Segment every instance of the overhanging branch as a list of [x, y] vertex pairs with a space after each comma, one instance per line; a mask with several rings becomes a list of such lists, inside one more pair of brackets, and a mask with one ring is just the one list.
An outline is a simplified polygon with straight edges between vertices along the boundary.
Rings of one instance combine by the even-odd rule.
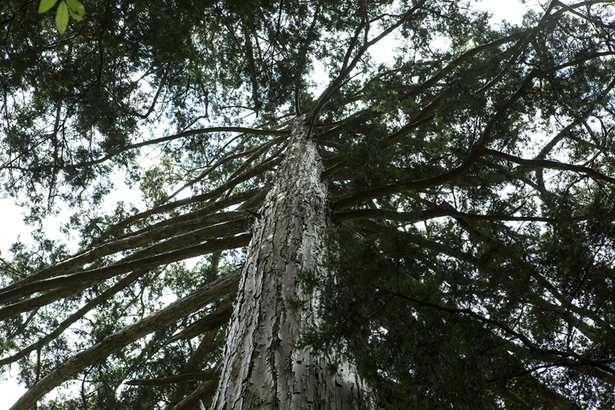
[[485, 215], [469, 214], [457, 211], [449, 208], [441, 207], [421, 212], [400, 212], [377, 209], [363, 209], [333, 212], [332, 219], [337, 222], [348, 220], [369, 219], [384, 219], [402, 222], [416, 222], [423, 221], [439, 217], [449, 216], [455, 218], [459, 218], [471, 220], [494, 221], [540, 222], [545, 222], [552, 223], [558, 221], [553, 218], [516, 216], [501, 214]]
[[537, 159], [525, 159], [491, 149], [485, 149], [484, 154], [498, 157], [524, 166], [538, 168], [545, 168], [572, 171], [578, 173], [584, 174], [595, 179], [602, 180], [611, 183], [615, 183], [615, 179], [607, 176], [587, 167], [563, 163], [551, 160]]
[[[76, 288], [80, 290], [99, 281], [131, 271], [154, 268], [158, 266], [171, 263], [221, 250], [236, 248], [248, 245], [251, 235], [247, 233], [229, 238], [212, 240], [201, 244], [191, 246], [178, 250], [161, 254], [146, 258], [125, 262], [120, 262], [107, 267], [61, 276], [25, 285], [19, 288], [0, 294], [3, 303], [38, 292], [46, 291], [59, 288], [66, 289]], [[62, 292], [55, 291], [46, 294], [42, 305], [40, 297], [18, 302], [0, 310], [0, 319], [4, 319], [19, 313], [51, 302], [67, 296]]]
[[177, 383], [183, 383], [199, 381], [218, 380], [219, 376], [219, 373], [213, 372], [197, 372], [193, 373], [184, 373], [167, 377], [155, 379], [135, 379], [127, 381], [123, 384], [134, 386], [136, 385], [147, 386], [163, 385]]
[[77, 354], [63, 363], [32, 386], [14, 405], [10, 410], [26, 410], [32, 408], [40, 398], [76, 373], [88, 366], [106, 357], [112, 353], [145, 336], [183, 317], [187, 314], [207, 304], [224, 297], [229, 294], [236, 292], [240, 276], [240, 269], [204, 286], [195, 292], [175, 302], [155, 313], [122, 330], [111, 335], [95, 345]]

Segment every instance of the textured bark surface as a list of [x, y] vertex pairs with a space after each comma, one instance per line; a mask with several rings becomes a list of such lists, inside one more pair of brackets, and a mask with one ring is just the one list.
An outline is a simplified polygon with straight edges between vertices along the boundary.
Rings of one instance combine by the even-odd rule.
[[[361, 384], [352, 366], [346, 366], [336, 374], [329, 372], [326, 360], [303, 349], [294, 348], [302, 330], [316, 321], [317, 298], [305, 293], [296, 279], [296, 274], [302, 270], [319, 269], [324, 252], [322, 237], [329, 220], [328, 214], [326, 185], [321, 181], [322, 165], [315, 143], [309, 136], [307, 127], [299, 118], [295, 123], [287, 156], [282, 163], [262, 208], [249, 246], [236, 301], [228, 330], [220, 382], [211, 409], [354, 409], [371, 407], [361, 400]], [[301, 308], [293, 307], [296, 300], [304, 301]]]

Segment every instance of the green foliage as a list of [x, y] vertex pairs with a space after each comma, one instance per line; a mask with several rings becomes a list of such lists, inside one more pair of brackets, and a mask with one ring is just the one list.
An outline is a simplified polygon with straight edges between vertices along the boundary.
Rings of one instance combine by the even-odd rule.
[[[609, 382], [584, 378], [585, 366], [613, 355], [614, 344], [602, 336], [572, 330], [570, 319], [562, 310], [540, 298], [545, 290], [537, 279], [545, 277], [557, 282], [554, 286], [567, 295], [578, 294], [583, 312], [596, 312], [611, 308], [612, 303], [605, 303], [613, 289], [603, 281], [606, 265], [602, 263], [581, 262], [582, 247], [594, 248], [586, 257], [599, 252], [613, 256], [613, 248], [572, 238], [589, 235], [582, 225], [576, 224], [567, 233], [541, 230], [529, 227], [507, 235], [509, 244], [493, 242], [482, 244], [461, 240], [462, 232], [451, 224], [431, 224], [428, 238], [415, 229], [383, 228], [382, 234], [361, 240], [349, 228], [342, 228], [338, 234], [330, 235], [331, 250], [326, 268], [336, 274], [322, 277], [319, 285], [311, 284], [324, 292], [322, 311], [324, 322], [318, 333], [307, 336], [306, 343], [325, 353], [341, 339], [348, 341], [347, 353], [356, 359], [364, 375], [385, 394], [380, 400], [396, 408], [501, 408], [499, 392], [510, 391], [532, 408], [561, 408], [562, 401], [550, 404], [552, 397], [543, 390], [542, 383], [553, 383], [560, 392], [575, 384], [575, 388], [566, 395], [583, 408], [590, 402], [602, 409], [613, 405], [612, 397], [598, 394], [609, 389]], [[563, 372], [549, 365], [551, 355], [564, 354], [571, 349], [579, 352], [588, 362], [567, 367]], [[541, 370], [538, 382], [522, 369], [528, 367]], [[525, 333], [528, 339], [519, 344], [510, 346], [519, 333]], [[600, 307], [582, 295], [598, 295]], [[390, 391], [389, 380], [395, 380], [394, 395]], [[610, 235], [603, 231], [600, 242]]]
[[[127, 385], [129, 379], [158, 379], [216, 368], [225, 336], [218, 317], [212, 327], [186, 339], [173, 337], [213, 315], [228, 315], [226, 307], [235, 294], [227, 289], [202, 305], [190, 304], [180, 316], [152, 325], [147, 334], [133, 340], [120, 332], [223, 278], [231, 278], [246, 258], [242, 249], [287, 147], [291, 119], [305, 114], [323, 157], [333, 228], [322, 247], [329, 257], [324, 268], [300, 273], [307, 287], [322, 295], [322, 324], [304, 337], [304, 343], [328, 355], [342, 344], [385, 408], [459, 408], [512, 409], [613, 408], [614, 362], [615, 191], [614, 16], [611, 2], [591, 1], [565, 6], [555, 0], [541, 10], [528, 12], [520, 25], [490, 26], [487, 14], [472, 11], [472, 1], [250, 0], [225, 2], [194, 0], [41, 1], [9, 0], [1, 7], [4, 35], [0, 37], [0, 177], [4, 194], [16, 197], [27, 208], [28, 222], [38, 227], [30, 244], [24, 238], [0, 266], [0, 364], [19, 362], [22, 382], [37, 389], [42, 378], [109, 340], [121, 341], [70, 374], [79, 398], [68, 388], [56, 399], [41, 399], [38, 408], [169, 408], [191, 395], [200, 384], [194, 380], [156, 385]], [[44, 235], [42, 220], [62, 207], [71, 209], [63, 231], [80, 245], [76, 254]], [[100, 207], [120, 177], [143, 199], [143, 207], [124, 197], [106, 213]], [[388, 59], [369, 52], [386, 46], [377, 36], [390, 29], [396, 45]], [[44, 13], [56, 7], [56, 23]]]
[[[77, 0], [60, 0], [56, 13], [56, 24], [60, 34], [64, 34], [68, 25], [69, 15], [77, 20], [81, 20], [85, 14], [85, 6]], [[59, 0], [41, 0], [38, 11], [40, 13], [44, 13], [53, 7]]]

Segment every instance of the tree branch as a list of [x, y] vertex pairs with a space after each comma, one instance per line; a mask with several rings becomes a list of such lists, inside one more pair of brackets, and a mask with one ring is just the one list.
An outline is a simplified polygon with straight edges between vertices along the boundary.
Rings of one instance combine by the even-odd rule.
[[[127, 262], [120, 262], [107, 267], [56, 277], [27, 285], [1, 294], [3, 303], [8, 301], [34, 293], [57, 288], [69, 289], [70, 293], [75, 293], [71, 289], [77, 288], [78, 291], [99, 281], [132, 271], [153, 268], [161, 265], [167, 264], [217, 251], [247, 246], [252, 234], [244, 234], [235, 237], [213, 240], [178, 250], [150, 257]], [[18, 302], [0, 309], [0, 319], [4, 319], [24, 311], [47, 304], [51, 301], [60, 299], [68, 295], [64, 292], [56, 290], [39, 297]]]
[[509, 108], [522, 96], [524, 91], [538, 74], [538, 72], [532, 72], [526, 78], [516, 91], [498, 110], [488, 122], [479, 139], [470, 150], [466, 158], [459, 166], [440, 175], [435, 177], [420, 180], [406, 181], [400, 181], [354, 194], [347, 198], [335, 202], [332, 206], [333, 209], [344, 209], [361, 202], [407, 190], [415, 190], [422, 189], [445, 183], [460, 177], [483, 155], [485, 147], [492, 130], [496, 124], [504, 115]]
[[205, 305], [236, 291], [240, 276], [240, 269], [213, 282], [207, 284], [195, 292], [175, 302], [155, 313], [122, 330], [111, 335], [95, 345], [73, 356], [37, 382], [18, 400], [10, 410], [27, 410], [35, 406], [37, 401], [47, 393], [86, 367], [103, 359], [112, 353], [145, 336], [178, 320], [187, 314]]
[[179, 333], [173, 336], [166, 341], [166, 345], [178, 340], [190, 339], [204, 333], [218, 328], [227, 323], [232, 314], [233, 310], [232, 304], [228, 303], [227, 305], [220, 308], [203, 318], [195, 322]]
[[[157, 224], [157, 225], [166, 224], [173, 224], [181, 221], [192, 220], [196, 217], [203, 216], [250, 199], [260, 194], [266, 188], [257, 188], [229, 196], [223, 199], [209, 204], [197, 211], [175, 217], [170, 218]], [[179, 200], [152, 208], [127, 218], [110, 228], [110, 231], [117, 231], [135, 222], [157, 214], [168, 212], [180, 207], [198, 203], [210, 199], [216, 195], [209, 192]], [[126, 235], [133, 235], [132, 232]]]
[[33, 351], [41, 348], [57, 337], [72, 324], [76, 322], [97, 305], [107, 300], [113, 295], [125, 288], [148, 271], [142, 270], [140, 271], [135, 271], [121, 280], [116, 284], [89, 302], [76, 312], [64, 321], [54, 330], [43, 338], [23, 349], [11, 356], [0, 359], [0, 366], [12, 363], [24, 357]]
[[485, 215], [470, 214], [459, 212], [453, 209], [439, 207], [428, 211], [418, 212], [398, 212], [379, 209], [363, 209], [333, 212], [332, 219], [337, 222], [348, 220], [369, 219], [385, 219], [403, 222], [416, 222], [423, 221], [439, 217], [449, 216], [455, 218], [459, 218], [471, 220], [502, 221], [537, 222], [556, 222], [557, 220], [553, 218], [537, 217], [512, 216], [503, 214]]
[[595, 179], [602, 180], [611, 183], [615, 183], [615, 179], [602, 174], [590, 168], [582, 166], [568, 164], [550, 160], [538, 159], [525, 159], [491, 149], [485, 149], [484, 154], [498, 157], [524, 166], [538, 168], [545, 168], [572, 171], [578, 173], [584, 174]]
[[385, 30], [376, 37], [362, 46], [353, 59], [328, 86], [321, 94], [318, 99], [315, 107], [310, 114], [309, 119], [310, 124], [313, 124], [316, 118], [324, 106], [338, 89], [342, 86], [345, 80], [350, 74], [370, 47], [374, 45], [385, 37], [399, 27], [413, 15], [415, 11], [421, 7], [426, 1], [422, 0], [408, 11], [394, 24]]
[[[245, 231], [245, 224], [231, 230], [225, 229], [223, 223], [228, 222], [234, 222], [244, 219], [249, 215], [245, 212], [236, 211], [231, 212], [215, 214], [193, 220], [171, 224], [160, 223], [130, 234], [125, 235], [106, 242], [70, 257], [61, 262], [51, 266], [8, 286], [0, 290], [0, 303], [3, 303], [1, 297], [6, 292], [20, 288], [26, 285], [47, 279], [59, 274], [65, 275], [76, 268], [95, 261], [101, 258], [115, 253], [132, 249], [167, 238], [189, 232], [195, 232], [194, 227], [201, 226], [205, 229], [210, 229], [221, 236]], [[223, 228], [219, 233], [215, 227], [219, 227]]]
[[273, 135], [277, 136], [288, 135], [288, 131], [266, 130], [256, 129], [241, 127], [211, 127], [186, 131], [176, 134], [129, 145], [121, 149], [115, 150], [100, 158], [92, 161], [77, 164], [73, 167], [77, 168], [90, 166], [102, 163], [123, 152], [140, 148], [145, 146], [154, 145], [182, 138], [198, 135], [217, 132], [235, 132], [259, 135]]
[[207, 381], [212, 380], [217, 381], [219, 377], [219, 373], [215, 372], [197, 372], [193, 373], [184, 373], [167, 377], [155, 379], [135, 379], [124, 382], [124, 384], [134, 386], [134, 385], [149, 386], [162, 385], [176, 383], [182, 383], [198, 381]]

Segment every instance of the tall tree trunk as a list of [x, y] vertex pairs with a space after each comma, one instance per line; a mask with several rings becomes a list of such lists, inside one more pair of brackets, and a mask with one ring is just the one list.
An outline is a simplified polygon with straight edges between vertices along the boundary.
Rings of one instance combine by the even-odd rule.
[[[334, 375], [330, 370], [325, 358], [294, 346], [303, 330], [316, 322], [318, 297], [307, 294], [297, 279], [297, 273], [303, 270], [320, 270], [323, 256], [323, 234], [329, 222], [327, 200], [327, 188], [320, 178], [323, 168], [316, 146], [303, 119], [299, 117], [294, 124], [287, 156], [280, 166], [273, 185], [264, 202], [250, 242], [232, 318], [228, 329], [220, 382], [211, 409], [332, 409], [366, 409], [371, 407], [362, 396], [362, 385], [353, 366], [346, 364]], [[298, 300], [303, 304], [298, 308], [294, 302]]]

